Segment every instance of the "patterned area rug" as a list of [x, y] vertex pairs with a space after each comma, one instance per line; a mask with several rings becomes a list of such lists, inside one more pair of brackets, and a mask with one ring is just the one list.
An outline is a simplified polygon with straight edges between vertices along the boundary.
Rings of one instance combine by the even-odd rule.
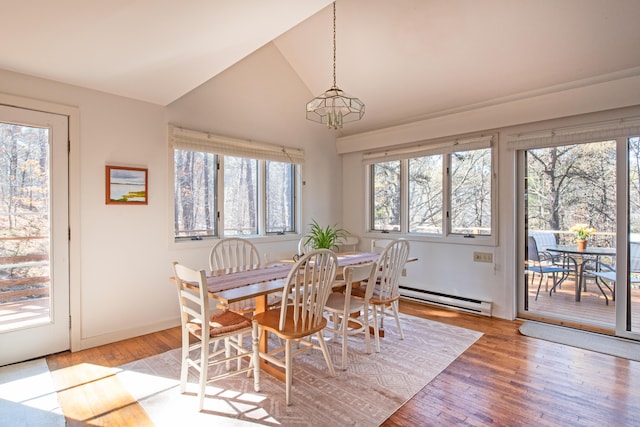
[[66, 424], [47, 364], [44, 358], [0, 367], [0, 426], [10, 426], [14, 427], [27, 426], [65, 426]]
[[401, 319], [405, 340], [399, 340], [393, 319], [386, 319], [385, 337], [381, 339], [381, 353], [374, 353], [375, 346], [372, 339], [372, 355], [365, 354], [364, 338], [360, 336], [349, 337], [348, 370], [340, 370], [340, 344], [328, 342], [337, 377], [329, 377], [321, 351], [312, 351], [294, 358], [294, 377], [291, 406], [286, 407], [284, 384], [266, 373], [261, 374], [261, 392], [253, 391], [253, 379], [241, 375], [212, 383], [208, 386], [204, 409], [200, 414], [197, 410], [196, 377], [190, 378], [186, 394], [180, 395], [179, 387], [180, 350], [176, 349], [159, 355], [121, 366], [118, 376], [124, 385], [143, 407], [157, 426], [197, 425], [223, 425], [244, 426], [267, 425], [298, 426], [378, 426], [434, 378], [483, 334], [478, 332], [410, 316], [402, 315]]

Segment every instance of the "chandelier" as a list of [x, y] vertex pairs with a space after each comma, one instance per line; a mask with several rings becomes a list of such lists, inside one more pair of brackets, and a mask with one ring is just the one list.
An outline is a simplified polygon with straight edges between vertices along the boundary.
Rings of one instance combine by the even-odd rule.
[[306, 119], [327, 125], [326, 127], [335, 129], [342, 128], [343, 123], [359, 120], [363, 117], [365, 110], [365, 104], [357, 98], [346, 93], [337, 87], [336, 82], [336, 5], [334, 0], [333, 5], [333, 86], [329, 89], [306, 104]]

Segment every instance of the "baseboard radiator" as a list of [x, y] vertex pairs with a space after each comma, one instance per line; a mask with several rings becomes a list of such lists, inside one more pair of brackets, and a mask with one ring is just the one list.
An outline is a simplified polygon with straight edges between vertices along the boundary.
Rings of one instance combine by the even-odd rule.
[[491, 302], [484, 301], [429, 291], [402, 286], [400, 286], [400, 292], [402, 297], [408, 299], [432, 304], [487, 316], [491, 317], [492, 306]]

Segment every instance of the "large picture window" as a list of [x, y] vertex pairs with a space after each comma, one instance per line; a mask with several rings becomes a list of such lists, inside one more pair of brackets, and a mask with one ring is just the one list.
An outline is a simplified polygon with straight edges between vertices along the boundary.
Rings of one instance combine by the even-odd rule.
[[421, 145], [416, 148], [365, 154], [365, 162], [370, 164], [369, 170], [371, 179], [370, 210], [371, 214], [370, 231], [395, 232], [444, 237], [448, 236], [469, 237], [492, 236], [494, 218], [493, 187], [493, 159], [492, 136]]
[[174, 196], [174, 236], [175, 240], [190, 239], [195, 240], [211, 237], [250, 236], [291, 233], [296, 232], [300, 168], [305, 154], [300, 150], [226, 138], [170, 127], [170, 140], [173, 150], [175, 191]]

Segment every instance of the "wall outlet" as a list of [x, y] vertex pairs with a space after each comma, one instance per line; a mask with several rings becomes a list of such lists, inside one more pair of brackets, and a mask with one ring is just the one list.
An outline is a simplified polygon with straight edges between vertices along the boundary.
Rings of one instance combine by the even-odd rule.
[[493, 255], [492, 253], [482, 252], [474, 252], [473, 255], [473, 261], [475, 262], [479, 262], [492, 263], [493, 261]]

